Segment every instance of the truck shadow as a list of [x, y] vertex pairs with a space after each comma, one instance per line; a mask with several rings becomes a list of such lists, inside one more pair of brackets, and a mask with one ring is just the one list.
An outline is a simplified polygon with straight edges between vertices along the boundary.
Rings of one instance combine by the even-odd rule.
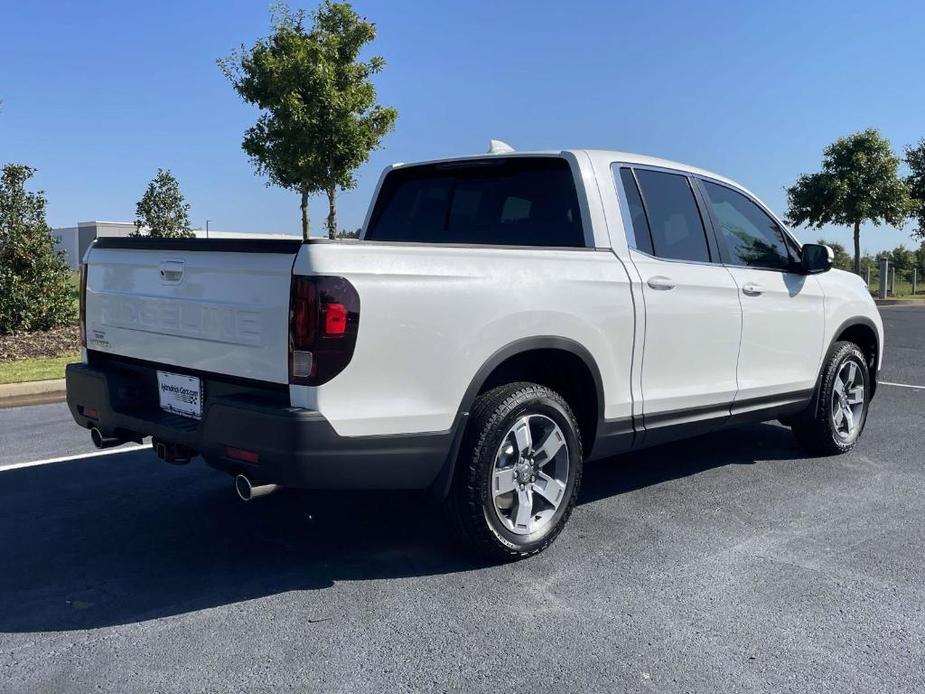
[[[285, 492], [245, 505], [234, 498], [231, 479], [198, 463], [178, 469], [159, 462], [146, 450], [0, 473], [0, 632], [33, 632], [84, 629], [139, 622], [286, 592], [326, 588], [338, 581], [384, 579], [475, 570], [482, 567], [447, 541], [440, 509], [411, 494], [309, 493]], [[580, 503], [587, 503], [716, 467], [802, 457], [787, 430], [771, 425], [756, 425], [648, 450], [587, 466]], [[601, 528], [602, 541], [615, 541], [613, 535]]]

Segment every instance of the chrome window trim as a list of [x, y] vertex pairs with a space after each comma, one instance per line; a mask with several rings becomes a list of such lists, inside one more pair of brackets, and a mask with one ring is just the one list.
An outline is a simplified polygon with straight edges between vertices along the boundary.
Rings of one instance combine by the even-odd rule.
[[625, 189], [620, 176], [620, 171], [621, 165], [617, 163], [610, 164], [611, 178], [615, 187], [615, 191], [623, 220], [624, 234], [627, 244], [629, 250], [638, 250], [638, 246], [636, 240], [636, 233], [629, 208]]
[[649, 259], [661, 262], [682, 264], [703, 266], [716, 267], [725, 267], [724, 263], [709, 261], [696, 261], [680, 259], [668, 258], [653, 255], [635, 248], [629, 248], [630, 252], [639, 254]]

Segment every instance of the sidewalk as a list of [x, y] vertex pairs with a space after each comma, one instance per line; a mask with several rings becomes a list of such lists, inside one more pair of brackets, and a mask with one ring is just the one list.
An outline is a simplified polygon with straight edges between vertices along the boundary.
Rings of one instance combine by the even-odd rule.
[[5, 408], [61, 402], [65, 400], [66, 393], [65, 386], [65, 379], [55, 379], [51, 380], [28, 382], [0, 385], [0, 408]]
[[886, 299], [875, 299], [875, 304], [879, 306], [907, 305], [912, 306], [916, 306], [925, 305], [925, 298], [912, 298], [906, 299], [888, 298]]

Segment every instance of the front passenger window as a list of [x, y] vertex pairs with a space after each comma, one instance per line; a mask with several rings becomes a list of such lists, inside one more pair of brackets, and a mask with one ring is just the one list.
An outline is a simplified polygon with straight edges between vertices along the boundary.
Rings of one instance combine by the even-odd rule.
[[731, 264], [742, 265], [759, 268], [785, 270], [790, 269], [792, 264], [782, 232], [777, 223], [757, 205], [745, 196], [727, 187], [703, 180], [703, 184], [719, 224], [720, 236], [728, 251]]

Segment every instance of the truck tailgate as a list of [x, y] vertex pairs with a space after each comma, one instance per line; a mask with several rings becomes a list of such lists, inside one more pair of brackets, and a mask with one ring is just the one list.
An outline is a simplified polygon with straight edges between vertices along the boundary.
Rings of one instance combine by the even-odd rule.
[[277, 383], [288, 383], [288, 340], [289, 300], [292, 264], [301, 242], [224, 242], [220, 240], [156, 242], [137, 239], [99, 240], [88, 255], [86, 316], [88, 349], [155, 362], [159, 364]]

